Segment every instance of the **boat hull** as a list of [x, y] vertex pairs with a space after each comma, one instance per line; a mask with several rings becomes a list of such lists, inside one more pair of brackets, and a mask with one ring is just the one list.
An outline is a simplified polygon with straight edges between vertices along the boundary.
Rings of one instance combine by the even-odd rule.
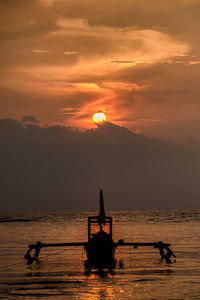
[[116, 246], [114, 242], [112, 241], [107, 242], [97, 241], [89, 241], [86, 246], [85, 244], [85, 249], [87, 257], [87, 263], [90, 265], [98, 266], [111, 265], [115, 264], [115, 254]]

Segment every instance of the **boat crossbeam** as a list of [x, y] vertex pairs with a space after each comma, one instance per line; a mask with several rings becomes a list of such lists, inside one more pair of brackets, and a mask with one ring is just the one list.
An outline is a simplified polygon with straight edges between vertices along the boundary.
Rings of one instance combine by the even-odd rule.
[[161, 241], [150, 243], [145, 243], [137, 242], [139, 243], [124, 242], [123, 240], [119, 240], [116, 244], [116, 246], [133, 246], [133, 248], [143, 247], [148, 246], [156, 248], [158, 248], [160, 253], [161, 258], [166, 260], [167, 263], [171, 263], [171, 261], [170, 259], [172, 255], [175, 259], [176, 256], [170, 248], [171, 244], [165, 243], [164, 243]]
[[150, 246], [156, 248], [160, 248], [162, 246], [164, 248], [171, 246], [171, 244], [160, 242], [148, 242], [144, 243], [140, 242], [124, 242], [123, 240], [119, 240], [116, 244], [118, 246], [133, 246], [133, 248], [143, 247]]
[[[118, 248], [116, 247], [130, 246], [136, 249], [139, 247], [151, 247], [158, 248], [161, 256], [161, 258], [166, 260], [166, 262], [171, 262], [170, 259], [171, 256], [176, 257], [172, 250], [169, 248], [172, 244], [164, 243], [162, 241], [150, 243], [152, 242], [148, 242], [145, 243], [141, 242], [124, 242], [124, 240], [119, 240], [118, 242], [114, 243], [115, 247]], [[88, 242], [84, 242], [58, 243], [43, 243], [39, 241], [35, 244], [30, 244], [27, 252], [24, 257], [29, 265], [33, 263], [34, 259], [35, 260], [37, 261], [39, 257], [40, 251], [42, 248], [55, 247], [60, 247], [83, 246], [83, 247], [87, 246]], [[33, 256], [30, 255], [31, 251], [34, 250], [35, 248], [35, 252]]]
[[[31, 265], [35, 259], [37, 262], [39, 257], [40, 251], [41, 249], [45, 247], [63, 247], [80, 246], [84, 246], [88, 243], [83, 242], [79, 242], [63, 243], [43, 243], [39, 241], [35, 244], [31, 244], [28, 246], [29, 248], [27, 252], [24, 257], [27, 261], [28, 265]], [[30, 254], [32, 250], [34, 250], [35, 248], [35, 252], [33, 256]]]
[[46, 243], [38, 242], [35, 244], [31, 244], [30, 243], [29, 248], [34, 249], [40, 247], [38, 248], [49, 247], [63, 247], [78, 246], [85, 246], [86, 242], [79, 242], [57, 243]]

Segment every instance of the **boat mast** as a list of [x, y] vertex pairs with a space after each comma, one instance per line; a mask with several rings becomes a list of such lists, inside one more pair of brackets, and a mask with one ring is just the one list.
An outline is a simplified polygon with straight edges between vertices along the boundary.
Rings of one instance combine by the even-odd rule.
[[100, 206], [98, 220], [98, 225], [100, 226], [100, 230], [102, 230], [102, 224], [106, 225], [105, 224], [105, 212], [104, 207], [103, 192], [101, 188], [100, 190], [100, 196], [99, 198]]

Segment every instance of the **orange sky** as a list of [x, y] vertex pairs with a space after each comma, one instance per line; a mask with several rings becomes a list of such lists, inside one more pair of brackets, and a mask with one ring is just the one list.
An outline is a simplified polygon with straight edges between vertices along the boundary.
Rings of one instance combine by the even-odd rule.
[[25, 115], [33, 115], [42, 122], [57, 122], [76, 127], [89, 128], [95, 125], [91, 122], [93, 113], [100, 111], [106, 113], [108, 120], [142, 134], [176, 141], [200, 143], [199, 129], [200, 125], [199, 76], [200, 68], [199, 45], [200, 18], [200, 0], [151, 1], [147, 0], [100, 0], [16, 0], [8, 1], [0, 0], [1, 28], [1, 44], [0, 53], [1, 59], [0, 82], [0, 118], [9, 118], [20, 119]]

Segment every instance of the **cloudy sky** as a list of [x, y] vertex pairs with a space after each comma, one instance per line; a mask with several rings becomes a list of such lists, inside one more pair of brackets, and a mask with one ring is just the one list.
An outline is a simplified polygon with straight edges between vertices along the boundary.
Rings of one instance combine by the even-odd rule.
[[[0, 39], [1, 43], [0, 52], [1, 63], [0, 74], [0, 210], [71, 209], [97, 209], [98, 190], [102, 187], [105, 192], [106, 201], [108, 209], [161, 208], [198, 208], [200, 196], [199, 184], [200, 164], [199, 154], [200, 144], [200, 84], [200, 0], [66, 0], [0, 0]], [[108, 122], [96, 125], [91, 119], [96, 112], [104, 112]]]
[[124, 126], [134, 132], [158, 138], [187, 143], [200, 143], [199, 129], [200, 125], [199, 77], [200, 69], [200, 0], [170, 0], [166, 1], [154, 0], [9, 0], [0, 0], [0, 13], [1, 25], [0, 30], [1, 40], [0, 55], [1, 59], [0, 80], [0, 119], [7, 118], [20, 120], [26, 115], [33, 115], [42, 122], [48, 124], [56, 123], [86, 129], [94, 127], [92, 120], [93, 113], [100, 111], [106, 112], [107, 120], [120, 126]]

